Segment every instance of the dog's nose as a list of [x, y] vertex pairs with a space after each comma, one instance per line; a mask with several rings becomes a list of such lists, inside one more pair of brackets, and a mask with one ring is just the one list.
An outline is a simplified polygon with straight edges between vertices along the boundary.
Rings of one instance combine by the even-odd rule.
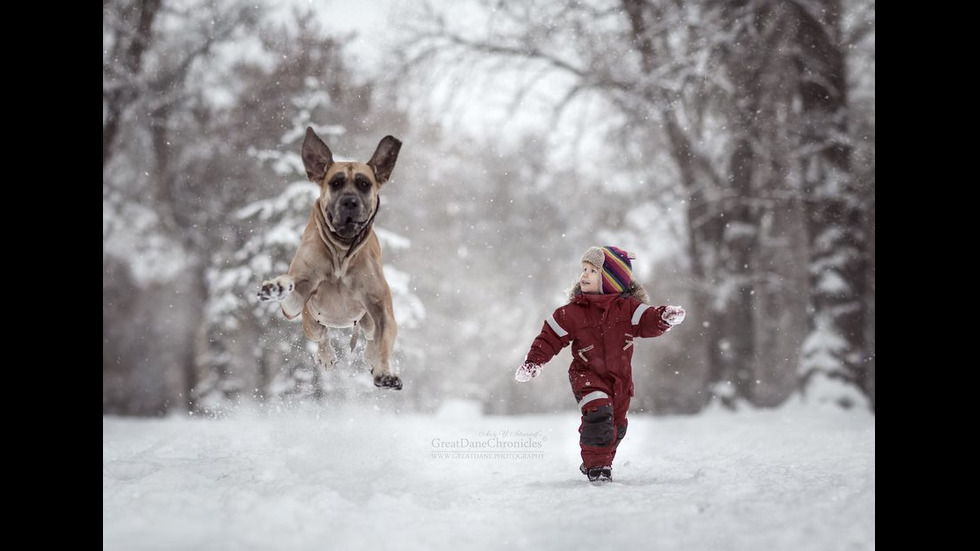
[[355, 210], [359, 208], [359, 202], [357, 198], [353, 196], [344, 196], [339, 201], [339, 206], [341, 210]]

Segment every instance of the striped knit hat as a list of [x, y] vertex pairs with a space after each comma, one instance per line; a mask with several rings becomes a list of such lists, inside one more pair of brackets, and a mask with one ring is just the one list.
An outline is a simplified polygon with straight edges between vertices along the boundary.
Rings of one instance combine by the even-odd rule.
[[605, 246], [599, 247], [593, 246], [586, 251], [582, 258], [582, 262], [588, 262], [601, 269], [601, 292], [605, 294], [620, 294], [629, 289], [632, 278], [631, 273], [632, 269], [631, 260], [634, 256], [624, 250], [611, 246]]

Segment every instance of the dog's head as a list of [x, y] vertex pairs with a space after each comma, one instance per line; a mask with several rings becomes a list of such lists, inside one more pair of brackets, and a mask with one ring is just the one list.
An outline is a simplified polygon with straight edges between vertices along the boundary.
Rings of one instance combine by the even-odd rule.
[[332, 152], [309, 126], [302, 149], [302, 158], [308, 178], [321, 186], [319, 203], [325, 217], [341, 239], [353, 239], [370, 221], [378, 204], [378, 195], [381, 187], [389, 178], [395, 165], [401, 145], [400, 141], [389, 135], [382, 139], [370, 160], [365, 163], [357, 162], [334, 162]]

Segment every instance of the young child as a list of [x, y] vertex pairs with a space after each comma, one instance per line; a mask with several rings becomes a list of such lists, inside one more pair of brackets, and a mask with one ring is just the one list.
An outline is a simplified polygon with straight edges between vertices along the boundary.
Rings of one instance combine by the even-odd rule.
[[632, 279], [630, 255], [616, 246], [590, 247], [582, 257], [582, 272], [578, 282], [571, 290], [568, 304], [557, 309], [545, 322], [541, 331], [532, 344], [523, 365], [515, 372], [517, 382], [526, 382], [538, 375], [542, 366], [554, 357], [564, 346], [572, 345], [572, 362], [568, 370], [571, 388], [582, 415], [579, 431], [582, 462], [580, 469], [592, 482], [611, 481], [611, 468], [616, 450], [626, 433], [628, 408], [634, 392], [631, 362], [634, 337], [658, 337], [685, 319], [685, 310], [677, 306], [650, 307], [645, 290]]

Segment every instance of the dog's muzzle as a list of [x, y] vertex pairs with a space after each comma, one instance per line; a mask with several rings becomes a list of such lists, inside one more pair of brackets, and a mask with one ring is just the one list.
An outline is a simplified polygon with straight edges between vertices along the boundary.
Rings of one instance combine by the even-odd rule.
[[328, 214], [328, 218], [336, 233], [343, 239], [352, 239], [364, 228], [370, 218], [369, 213], [366, 212], [359, 197], [352, 195], [346, 195], [341, 197], [336, 201], [333, 211]]

